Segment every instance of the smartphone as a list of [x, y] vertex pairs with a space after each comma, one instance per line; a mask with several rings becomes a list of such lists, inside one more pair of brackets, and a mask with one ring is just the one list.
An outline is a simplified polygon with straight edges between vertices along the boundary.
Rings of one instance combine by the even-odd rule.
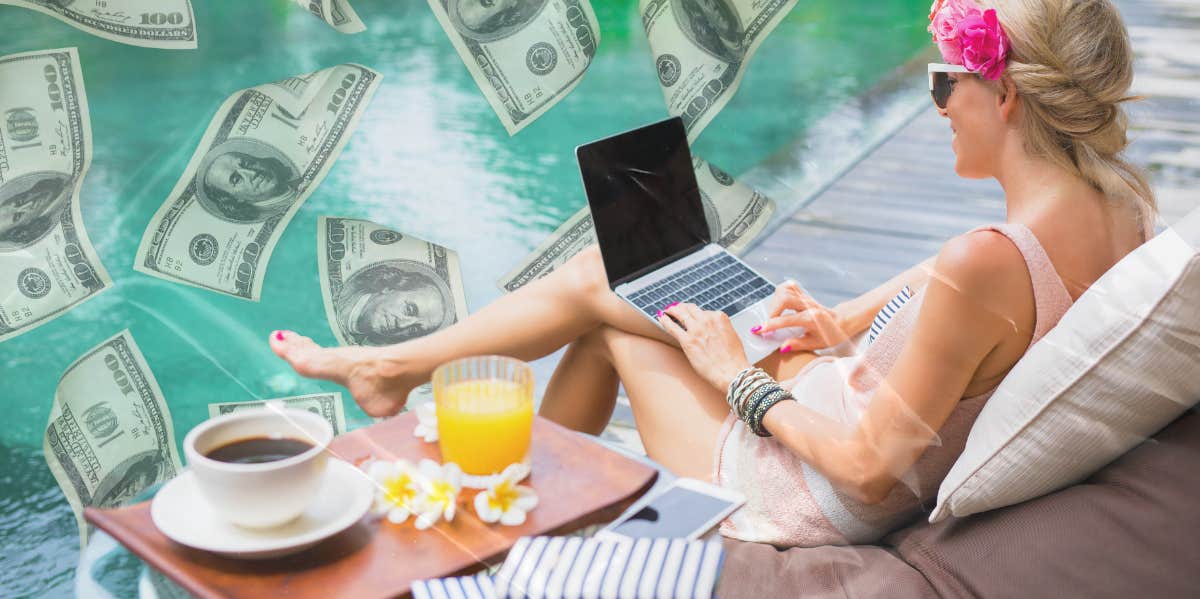
[[745, 502], [743, 494], [694, 479], [680, 478], [663, 490], [637, 501], [624, 515], [594, 535], [598, 539], [677, 538], [699, 539]]

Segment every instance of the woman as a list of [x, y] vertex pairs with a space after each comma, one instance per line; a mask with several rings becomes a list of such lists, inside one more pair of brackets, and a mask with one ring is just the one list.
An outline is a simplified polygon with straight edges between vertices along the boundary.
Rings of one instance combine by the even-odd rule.
[[[427, 379], [436, 365], [463, 355], [499, 353], [530, 360], [569, 346], [546, 391], [540, 414], [579, 430], [598, 433], [610, 417], [619, 380], [625, 386], [647, 454], [679, 475], [711, 480], [747, 494], [748, 503], [721, 526], [725, 535], [783, 545], [871, 542], [919, 511], [920, 500], [931, 497], [957, 455], [981, 406], [1011, 367], [1093, 281], [1148, 237], [1155, 203], [1144, 177], [1117, 155], [1126, 146], [1126, 120], [1120, 108], [1132, 79], [1131, 52], [1122, 20], [1109, 0], [938, 0], [931, 14], [931, 29], [949, 67], [930, 68], [938, 112], [949, 120], [959, 176], [998, 179], [1006, 194], [1007, 223], [982, 227], [949, 240], [935, 257], [862, 296], [828, 310], [788, 283], [777, 289], [771, 319], [761, 325], [760, 334], [788, 326], [805, 326], [809, 333], [783, 342], [780, 351], [751, 370], [727, 317], [686, 304], [667, 307], [656, 328], [609, 291], [597, 251], [583, 253], [546, 278], [502, 298], [457, 325], [424, 338], [386, 348], [322, 348], [295, 333], [275, 332], [271, 347], [302, 374], [346, 384], [367, 414], [395, 414], [410, 389]], [[903, 288], [917, 290], [860, 356], [817, 356], [809, 350], [846, 345], [847, 339], [866, 330], [879, 310]]]

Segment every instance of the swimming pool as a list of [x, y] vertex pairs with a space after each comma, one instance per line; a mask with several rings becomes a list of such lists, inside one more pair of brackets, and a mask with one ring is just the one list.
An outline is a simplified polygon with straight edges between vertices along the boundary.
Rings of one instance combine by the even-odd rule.
[[[41, 455], [42, 438], [56, 385], [65, 368], [85, 351], [123, 329], [131, 329], [169, 403], [177, 439], [208, 415], [206, 404], [338, 389], [291, 376], [264, 346], [265, 334], [278, 327], [298, 330], [326, 344], [335, 342], [324, 316], [313, 243], [318, 215], [369, 219], [458, 251], [469, 305], [476, 310], [500, 294], [495, 281], [584, 203], [572, 150], [577, 144], [667, 116], [634, 0], [592, 0], [603, 36], [593, 63], [577, 88], [541, 119], [509, 138], [423, 1], [351, 0], [369, 29], [360, 35], [340, 35], [287, 0], [252, 2], [194, 2], [200, 47], [190, 52], [135, 48], [92, 37], [46, 16], [7, 6], [0, 7], [0, 55], [65, 46], [78, 46], [91, 113], [94, 158], [81, 192], [84, 223], [115, 287], [50, 323], [0, 344], [0, 379], [3, 383], [5, 424], [0, 432], [0, 596], [69, 594], [78, 549], [74, 520]], [[150, 217], [171, 191], [218, 105], [235, 90], [345, 62], [362, 63], [384, 74], [380, 87], [337, 163], [287, 228], [271, 260], [259, 304], [144, 276], [131, 270], [134, 254]], [[802, 0], [760, 49], [733, 100], [693, 144], [694, 152], [739, 178], [801, 137], [820, 119], [861, 94], [928, 44], [924, 28], [927, 0], [855, 3], [826, 0]], [[347, 417], [352, 427], [370, 422], [346, 396]], [[785, 215], [799, 197], [773, 197]]]

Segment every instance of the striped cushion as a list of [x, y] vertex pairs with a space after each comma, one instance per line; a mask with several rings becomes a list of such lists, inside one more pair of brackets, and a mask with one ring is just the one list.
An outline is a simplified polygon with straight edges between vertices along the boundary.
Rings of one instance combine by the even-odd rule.
[[491, 576], [485, 571], [476, 575], [451, 578], [435, 579], [415, 582], [412, 589], [412, 595], [414, 599], [492, 599], [496, 597]]
[[633, 541], [603, 541], [578, 537], [524, 537], [515, 544], [503, 565], [493, 578], [480, 575], [415, 582], [412, 590], [414, 599], [473, 598], [488, 599], [605, 597], [675, 598], [706, 599], [713, 597], [724, 549], [719, 539], [710, 541], [689, 541], [685, 539], [640, 539]]
[[881, 332], [892, 317], [912, 296], [912, 291], [907, 285], [876, 314], [869, 331], [867, 344], [872, 343]]

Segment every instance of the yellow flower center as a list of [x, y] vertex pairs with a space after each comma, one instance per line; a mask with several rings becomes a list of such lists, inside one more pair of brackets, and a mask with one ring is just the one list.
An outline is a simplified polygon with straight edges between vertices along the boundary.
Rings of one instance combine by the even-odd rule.
[[431, 485], [431, 490], [428, 496], [430, 501], [443, 506], [448, 505], [454, 501], [456, 495], [453, 487], [449, 482], [441, 481], [434, 481]]
[[406, 505], [415, 497], [416, 493], [411, 475], [405, 474], [400, 474], [399, 476], [388, 479], [384, 482], [385, 500], [389, 503], [396, 505]]
[[515, 488], [511, 483], [504, 481], [499, 484], [495, 487], [494, 492], [488, 495], [488, 503], [490, 508], [503, 512], [507, 512], [517, 500], [519, 496]]

